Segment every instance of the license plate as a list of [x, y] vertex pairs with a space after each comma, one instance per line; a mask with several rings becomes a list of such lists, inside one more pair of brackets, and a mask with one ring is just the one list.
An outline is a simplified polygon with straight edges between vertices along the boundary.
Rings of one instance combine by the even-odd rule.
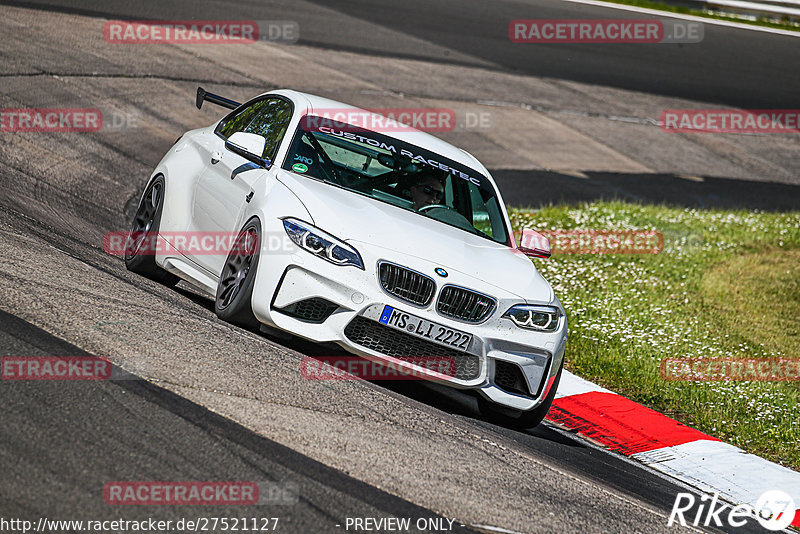
[[472, 335], [444, 326], [396, 309], [388, 305], [383, 308], [379, 321], [383, 324], [421, 338], [458, 350], [467, 351], [472, 340]]

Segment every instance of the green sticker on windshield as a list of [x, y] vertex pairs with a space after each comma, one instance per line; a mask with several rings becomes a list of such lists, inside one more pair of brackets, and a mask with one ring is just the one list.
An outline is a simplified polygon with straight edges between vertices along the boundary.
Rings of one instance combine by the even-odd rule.
[[308, 168], [305, 164], [299, 163], [295, 163], [292, 167], [292, 171], [299, 173], [303, 173], [307, 172]]

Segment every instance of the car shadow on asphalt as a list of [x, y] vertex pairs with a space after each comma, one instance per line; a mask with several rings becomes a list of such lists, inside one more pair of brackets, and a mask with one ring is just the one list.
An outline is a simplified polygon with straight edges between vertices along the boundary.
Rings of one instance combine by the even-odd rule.
[[[410, 379], [408, 380], [367, 380], [371, 385], [420, 404], [419, 408], [425, 411], [432, 409], [439, 410], [457, 418], [465, 418], [491, 430], [499, 431], [506, 436], [512, 433], [526, 434], [533, 437], [566, 446], [584, 448], [584, 444], [563, 434], [544, 424], [531, 429], [522, 429], [500, 425], [482, 415], [478, 408], [476, 392], [462, 390], [420, 379]], [[318, 344], [295, 337], [289, 340], [277, 339], [270, 336], [266, 336], [273, 342], [313, 358], [320, 359], [336, 356], [345, 356], [349, 358], [357, 358], [340, 347], [332, 344]]]
[[472, 393], [445, 386], [424, 381], [375, 382], [380, 386], [433, 408], [455, 415], [475, 420], [478, 424], [491, 430], [499, 431], [505, 435], [517, 433], [524, 434], [548, 441], [571, 447], [584, 448], [584, 444], [556, 431], [547, 425], [541, 424], [531, 429], [523, 429], [501, 425], [485, 417], [479, 412], [476, 397], [477, 393]]
[[[571, 447], [585, 447], [579, 441], [573, 440], [545, 425], [540, 425], [532, 429], [521, 429], [499, 425], [484, 417], [479, 411], [476, 397], [477, 393], [457, 389], [421, 380], [368, 380], [369, 383], [378, 388], [390, 391], [396, 394], [434, 409], [440, 410], [454, 416], [472, 419], [484, 426], [502, 428], [504, 434], [511, 432], [522, 433], [541, 439]], [[317, 359], [336, 356], [356, 357], [337, 345], [329, 343], [316, 343], [288, 334], [254, 329], [250, 331], [286, 349]], [[181, 283], [172, 290], [214, 314], [214, 300]]]
[[[498, 431], [504, 435], [515, 434], [523, 434], [562, 445], [572, 447], [585, 448], [584, 444], [563, 434], [544, 424], [531, 429], [523, 429], [501, 425], [482, 415], [478, 408], [477, 397], [478, 393], [454, 388], [419, 379], [409, 380], [371, 380], [367, 382], [380, 389], [386, 390], [422, 405], [421, 409], [427, 412], [429, 408], [441, 411], [458, 418], [466, 418], [490, 430]], [[283, 346], [317, 359], [333, 356], [340, 354], [350, 358], [355, 357], [338, 346], [313, 343], [294, 337], [291, 341], [279, 341]]]

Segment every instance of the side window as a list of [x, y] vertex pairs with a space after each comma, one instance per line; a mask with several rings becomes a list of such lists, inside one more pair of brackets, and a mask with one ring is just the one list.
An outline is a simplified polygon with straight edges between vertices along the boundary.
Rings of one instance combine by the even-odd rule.
[[267, 100], [261, 100], [247, 107], [236, 115], [227, 120], [220, 130], [219, 133], [226, 139], [236, 132], [243, 131], [262, 108], [267, 104]]
[[234, 117], [228, 120], [220, 130], [221, 134], [226, 138], [238, 131], [257, 134], [265, 138], [266, 142], [262, 157], [273, 160], [278, 147], [286, 132], [292, 116], [292, 107], [290, 103], [280, 98], [268, 98], [259, 101], [248, 107]]
[[263, 157], [272, 161], [279, 145], [285, 134], [292, 116], [292, 107], [290, 103], [282, 99], [267, 99], [257, 115], [243, 131], [256, 134], [265, 138], [266, 142]]

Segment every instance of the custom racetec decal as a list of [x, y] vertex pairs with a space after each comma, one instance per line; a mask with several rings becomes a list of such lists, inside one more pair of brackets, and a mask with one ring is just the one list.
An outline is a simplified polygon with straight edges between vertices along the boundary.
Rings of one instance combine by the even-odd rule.
[[[361, 130], [355, 133], [353, 126], [341, 125], [342, 127], [325, 126], [319, 125], [312, 130], [349, 140], [363, 143], [407, 157], [414, 161], [418, 161], [444, 171], [452, 175], [470, 182], [479, 187], [490, 189], [487, 179], [482, 175], [467, 167], [442, 156], [418, 147], [375, 133]], [[326, 119], [316, 118], [317, 124], [324, 123]], [[310, 119], [307, 123], [313, 123]], [[327, 120], [329, 124], [333, 121]]]
[[393, 145], [389, 145], [383, 142], [348, 131], [342, 130], [336, 130], [332, 128], [322, 126], [317, 128], [317, 131], [350, 140], [356, 141], [376, 147], [391, 151], [397, 153], [397, 149]]

